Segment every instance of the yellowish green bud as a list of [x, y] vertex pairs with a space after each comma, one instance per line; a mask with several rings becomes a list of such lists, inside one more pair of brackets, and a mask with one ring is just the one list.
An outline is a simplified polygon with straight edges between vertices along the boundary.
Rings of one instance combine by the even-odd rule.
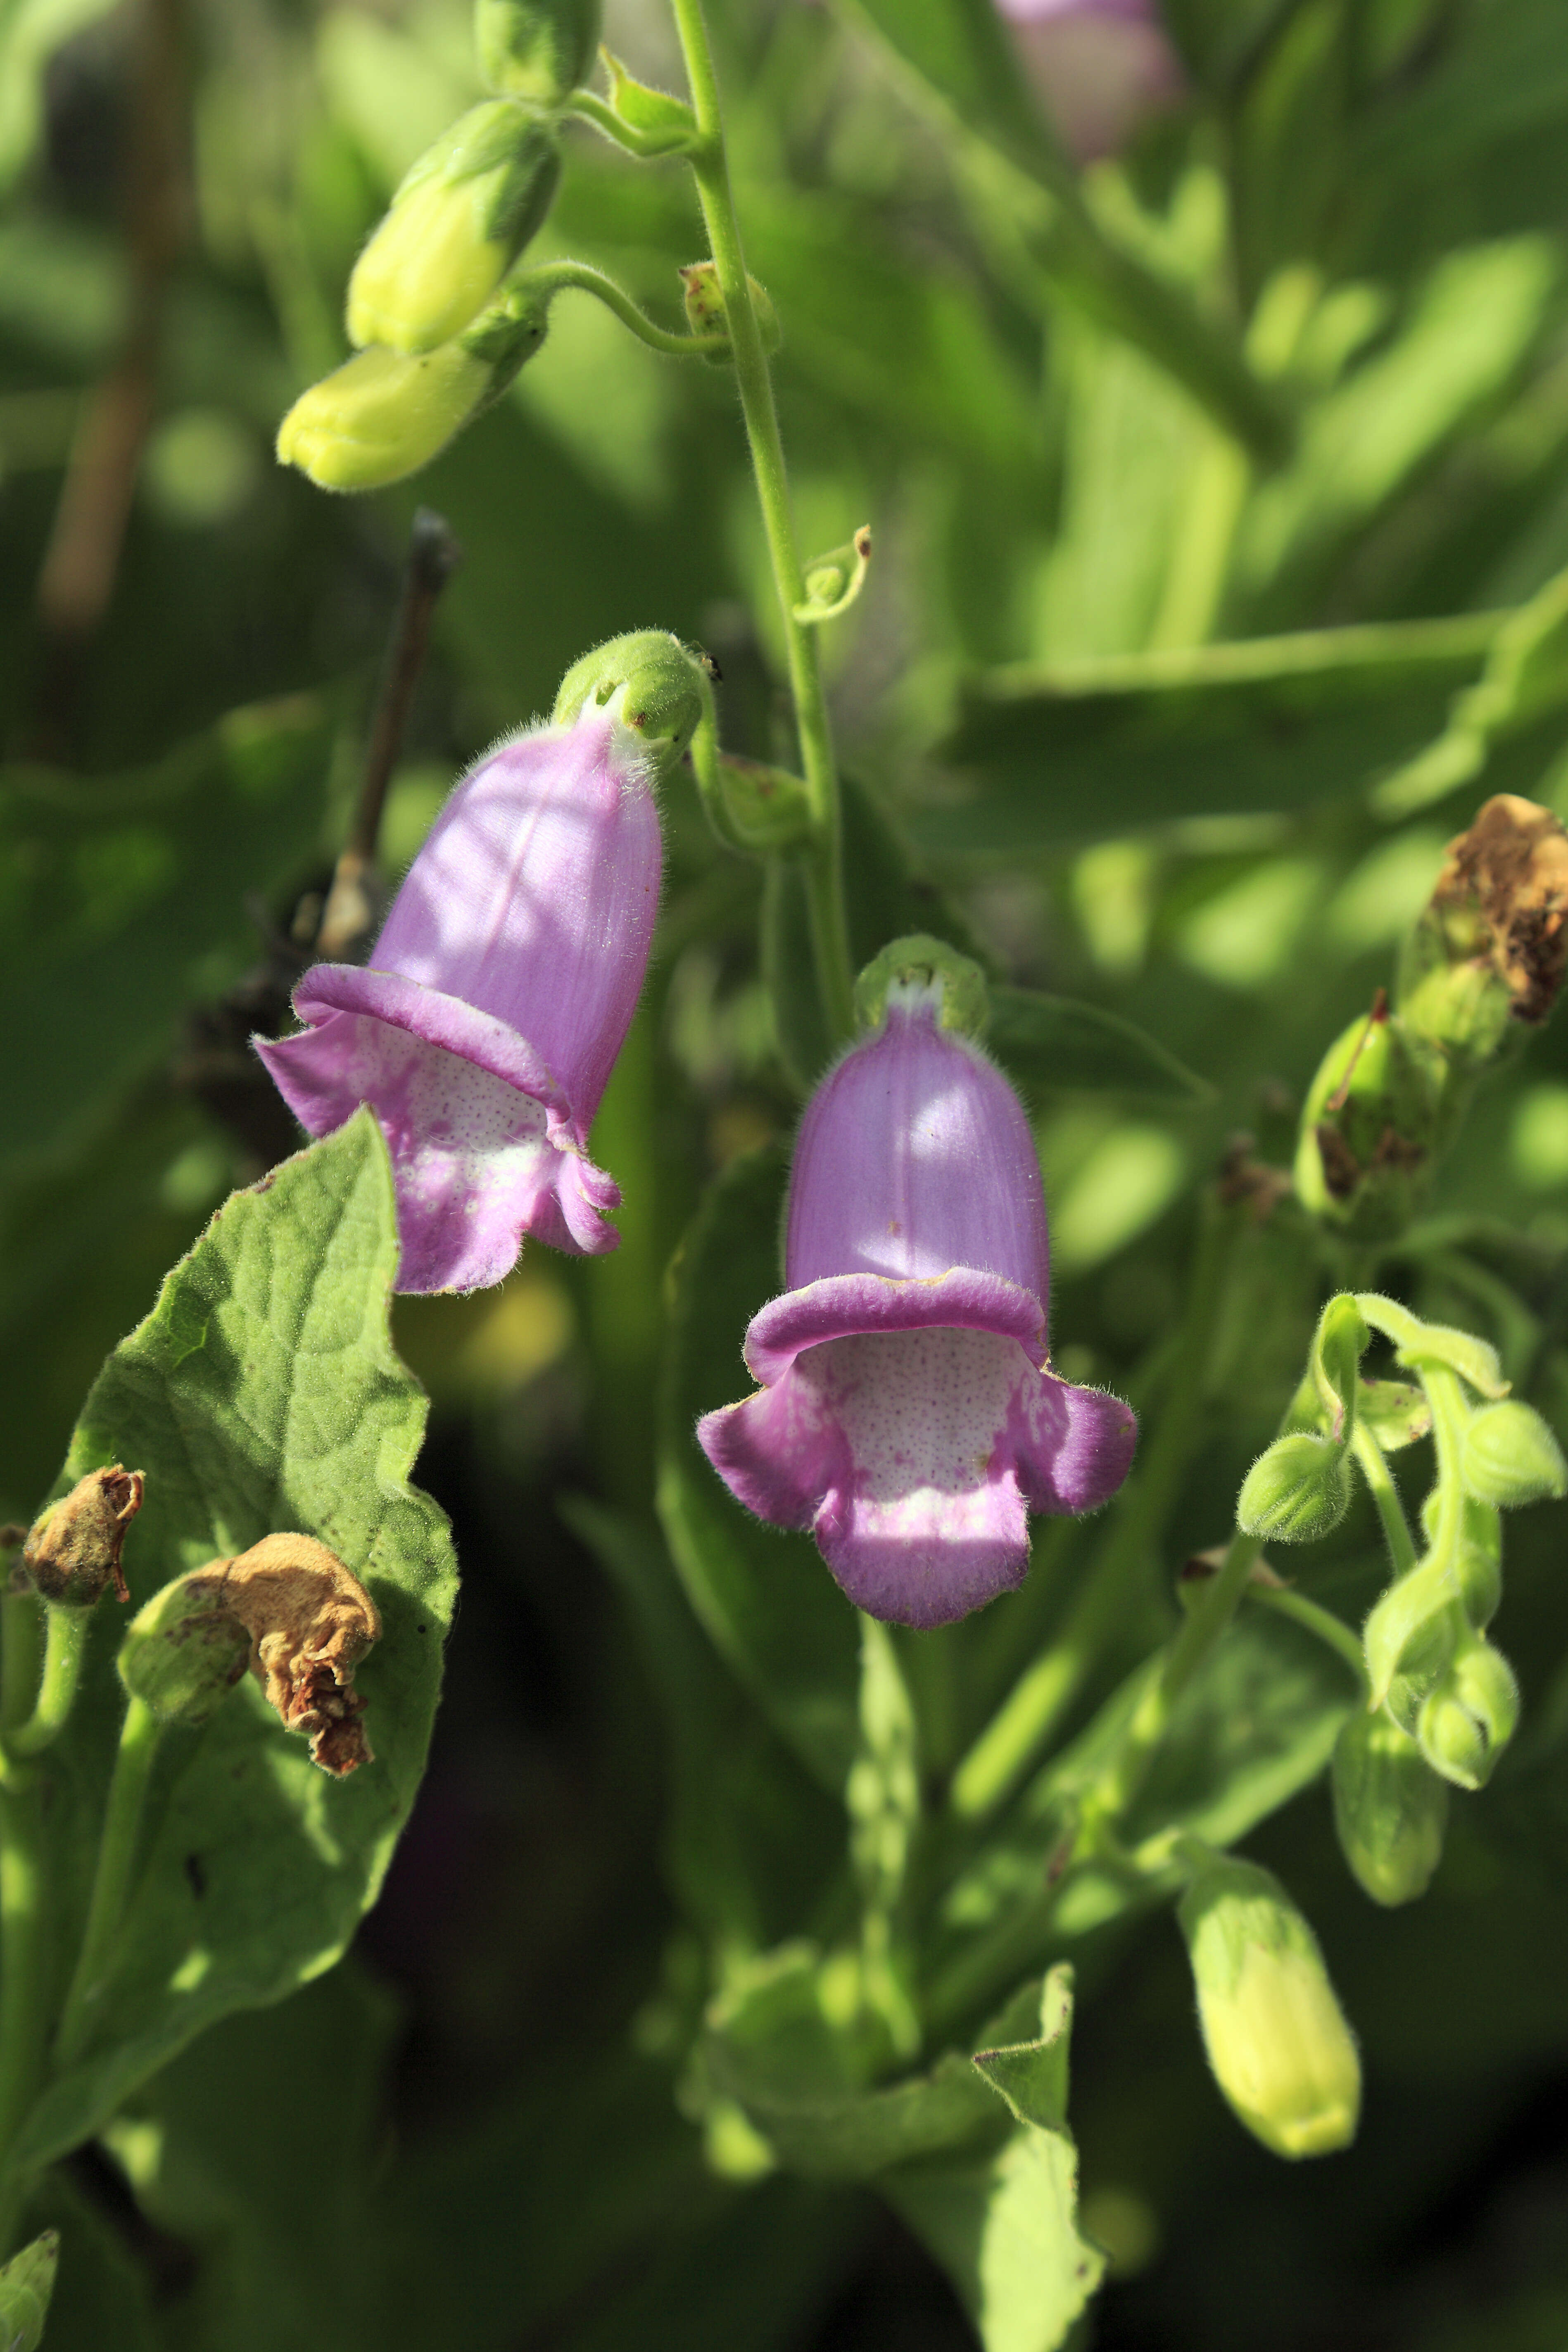
[[1330, 2153], [1351, 2143], [1360, 2116], [1361, 2073], [1356, 2045], [1338, 2003], [1311, 1927], [1270, 1873], [1245, 1863], [1221, 1859], [1199, 1872], [1179, 1906], [1178, 1917], [1188, 1946], [1206, 2053], [1220, 2089], [1238, 2118], [1267, 2147], [1289, 2159]]
[[1447, 1785], [1428, 1768], [1415, 1742], [1382, 1709], [1371, 1713], [1363, 1706], [1343, 1726], [1332, 1754], [1333, 1817], [1342, 1850], [1357, 1881], [1374, 1901], [1391, 1907], [1415, 1899], [1425, 1892], [1442, 1853], [1448, 1803]]
[[1384, 1591], [1369, 1615], [1363, 1633], [1368, 1675], [1374, 1702], [1389, 1701], [1403, 1722], [1410, 1707], [1393, 1693], [1396, 1677], [1408, 1685], [1421, 1697], [1447, 1665], [1459, 1631], [1454, 1581], [1447, 1562], [1436, 1556], [1426, 1559]]
[[384, 487], [419, 470], [498, 397], [545, 339], [548, 305], [523, 288], [509, 292], [479, 317], [462, 337], [418, 358], [372, 345], [301, 395], [281, 423], [276, 446], [279, 461], [296, 466], [323, 489], [358, 492]]
[[548, 110], [560, 107], [589, 77], [598, 45], [602, 12], [600, 0], [476, 0], [474, 31], [480, 70], [489, 86], [506, 96]]
[[1254, 1464], [1243, 1485], [1237, 1505], [1237, 1522], [1244, 1533], [1269, 1540], [1293, 1542], [1312, 1540], [1331, 1531], [1346, 1514], [1352, 1496], [1352, 1476], [1344, 1448], [1309, 1432], [1294, 1432], [1276, 1440]]
[[1568, 1493], [1568, 1466], [1553, 1433], [1537, 1412], [1516, 1399], [1487, 1404], [1472, 1414], [1465, 1430], [1461, 1471], [1468, 1494], [1499, 1509], [1515, 1507]]
[[1421, 1706], [1416, 1727], [1421, 1751], [1433, 1770], [1459, 1787], [1473, 1790], [1484, 1785], [1517, 1725], [1520, 1706], [1517, 1684], [1507, 1660], [1490, 1643], [1477, 1638], [1458, 1650], [1442, 1678], [1431, 1688]]
[[380, 345], [408, 355], [430, 352], [460, 333], [491, 300], [502, 278], [548, 213], [559, 174], [559, 154], [553, 133], [514, 104], [498, 99], [471, 109], [415, 163], [398, 188], [386, 215], [359, 257], [348, 287], [346, 326], [355, 347]]

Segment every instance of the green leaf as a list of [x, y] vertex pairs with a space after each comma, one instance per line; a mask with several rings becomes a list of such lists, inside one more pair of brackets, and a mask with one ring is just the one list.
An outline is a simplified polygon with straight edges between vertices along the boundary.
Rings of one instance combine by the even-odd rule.
[[773, 1148], [739, 1160], [715, 1182], [674, 1262], [661, 1412], [658, 1505], [670, 1551], [694, 1611], [752, 1696], [822, 1784], [837, 1797], [843, 1790], [857, 1746], [858, 1635], [855, 1617], [808, 1538], [765, 1528], [735, 1502], [697, 1445], [693, 1426], [701, 1413], [743, 1398], [752, 1386], [740, 1351], [749, 1318], [780, 1288], [778, 1241], [786, 1173], [784, 1154]]
[[913, 2170], [882, 2186], [890, 2201], [950, 2274], [977, 2329], [985, 2352], [1056, 2352], [1100, 2281], [1106, 2259], [1077, 2229], [1077, 2153], [1066, 2135], [1020, 2128], [990, 2162]]
[[48, 2308], [46, 2352], [174, 2352], [154, 2306], [149, 2270], [132, 2251], [118, 2215], [112, 2221], [98, 2196], [88, 2193], [71, 2168], [57, 2165], [45, 2175], [26, 2201], [26, 2227], [49, 2230], [60, 2242], [61, 2260]]
[[1370, 625], [1087, 661], [1053, 668], [1022, 666], [981, 674], [965, 684], [957, 729], [942, 747], [943, 757], [972, 775], [973, 797], [906, 815], [905, 829], [921, 851], [1000, 855], [1065, 841], [1100, 839], [1129, 827], [1200, 814], [1291, 808], [1365, 790], [1379, 775], [1431, 738], [1454, 688], [1476, 677], [1499, 624], [1495, 614], [1446, 620]]
[[[58, 1490], [102, 1464], [121, 1459], [146, 1473], [146, 1500], [124, 1558], [135, 1605], [172, 1577], [216, 1557], [234, 1556], [271, 1530], [301, 1530], [325, 1541], [370, 1588], [384, 1630], [357, 1677], [375, 1760], [340, 1785], [316, 1769], [247, 1677], [201, 1733], [166, 1733], [143, 1832], [145, 1848], [86, 2056], [45, 2091], [22, 2131], [18, 2160], [39, 2165], [91, 2134], [136, 2086], [205, 2026], [237, 2009], [275, 2001], [334, 1962], [375, 1895], [422, 1775], [439, 1685], [441, 1640], [454, 1601], [455, 1570], [443, 1514], [406, 1482], [424, 1433], [425, 1397], [391, 1351], [386, 1315], [397, 1256], [394, 1191], [384, 1146], [367, 1110], [226, 1204], [168, 1279], [151, 1316], [112, 1354], [87, 1400]], [[123, 1704], [113, 1663], [114, 1621], [100, 1612], [78, 1707], [49, 1762], [57, 1845], [79, 1934], [100, 1805]]]
[[[1533, 754], [1541, 768], [1559, 749], [1561, 709], [1568, 700], [1568, 572], [1559, 572], [1526, 604], [1506, 617], [1493, 639], [1479, 680], [1455, 695], [1445, 727], [1434, 740], [1376, 787], [1372, 802], [1384, 818], [1400, 818], [1425, 808], [1483, 777], [1508, 739], [1526, 735], [1520, 748], [1528, 761]], [[1491, 788], [1511, 784], [1512, 777], [1497, 777]]]
[[1060, 1963], [1048, 1972], [1041, 1990], [1038, 2034], [1030, 2041], [975, 2053], [973, 2063], [1005, 2100], [1018, 2122], [1058, 2131], [1065, 2126], [1068, 2089], [1068, 2050], [1073, 2005], [1073, 1971], [1068, 1964]]
[[1025, 1088], [1108, 1091], [1195, 1105], [1212, 1099], [1213, 1089], [1147, 1033], [1121, 1015], [1083, 1002], [1003, 985], [990, 988], [991, 1016], [984, 1043]]
[[58, 2264], [59, 2237], [58, 2231], [48, 2229], [0, 2268], [0, 2342], [7, 2352], [35, 2352], [41, 2342]]
[[837, 0], [839, 13], [875, 37], [929, 102], [931, 96], [968, 126], [1028, 163], [1041, 177], [1065, 186], [1068, 170], [1028, 91], [1018, 60], [991, 0]]
[[0, 1091], [13, 1108], [4, 1157], [35, 1160], [79, 1138], [171, 1047], [184, 1010], [234, 982], [262, 946], [247, 899], [271, 891], [308, 860], [321, 826], [332, 722], [319, 699], [303, 697], [232, 713], [216, 728], [138, 777], [79, 780], [13, 767], [0, 793], [0, 1000], [10, 1007], [0, 1031]]

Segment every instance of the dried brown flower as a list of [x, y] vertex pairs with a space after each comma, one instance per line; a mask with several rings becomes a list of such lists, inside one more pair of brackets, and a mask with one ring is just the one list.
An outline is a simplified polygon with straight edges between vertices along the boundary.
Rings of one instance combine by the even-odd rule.
[[374, 1758], [360, 1718], [365, 1702], [353, 1688], [355, 1667], [381, 1633], [381, 1622], [374, 1602], [363, 1585], [326, 1546], [301, 1533], [268, 1535], [235, 1559], [216, 1560], [182, 1580], [191, 1594], [208, 1591], [216, 1607], [239, 1622], [250, 1638], [249, 1666], [287, 1729], [310, 1738], [311, 1760], [340, 1778]]
[[37, 1591], [55, 1606], [89, 1608], [96, 1604], [110, 1577], [121, 1602], [130, 1599], [122, 1570], [121, 1557], [127, 1529], [142, 1505], [144, 1475], [115, 1464], [87, 1475], [68, 1495], [44, 1510], [26, 1537], [21, 1561]]
[[1533, 1024], [1545, 1021], [1563, 982], [1568, 951], [1568, 833], [1552, 812], [1521, 796], [1501, 793], [1485, 802], [1469, 828], [1449, 843], [1431, 904], [1451, 944], [1478, 961], [1487, 959], [1508, 987], [1513, 1017]]

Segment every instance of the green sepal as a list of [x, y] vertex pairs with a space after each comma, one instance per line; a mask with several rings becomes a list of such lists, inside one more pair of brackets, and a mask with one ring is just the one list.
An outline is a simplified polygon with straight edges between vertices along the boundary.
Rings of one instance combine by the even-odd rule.
[[1359, 1398], [1358, 1365], [1370, 1342], [1371, 1332], [1352, 1296], [1341, 1292], [1327, 1302], [1319, 1319], [1310, 1354], [1310, 1371], [1329, 1423], [1328, 1434], [1332, 1444], [1348, 1445], [1354, 1437]]
[[757, 857], [796, 854], [809, 845], [814, 832], [808, 790], [800, 778], [771, 765], [713, 751], [703, 743], [701, 730], [692, 745], [692, 764], [707, 815], [720, 841], [744, 856]]
[[1331, 1045], [1314, 1076], [1302, 1112], [1294, 1175], [1297, 1192], [1310, 1213], [1359, 1240], [1388, 1239], [1405, 1228], [1419, 1201], [1439, 1139], [1444, 1061], [1436, 1049], [1408, 1034], [1379, 997], [1373, 1012], [1353, 1021]]
[[[708, 259], [679, 268], [683, 287], [683, 302], [689, 330], [694, 338], [710, 338], [716, 334], [729, 335], [728, 313], [715, 260]], [[783, 344], [782, 331], [773, 301], [761, 283], [748, 273], [747, 282], [763, 350], [769, 358], [776, 355]], [[728, 349], [716, 349], [705, 353], [710, 364], [726, 365], [729, 359]]]
[[972, 2063], [1011, 2109], [1016, 2121], [1043, 2129], [1060, 2130], [1066, 2127], [1069, 2082], [1069, 2042], [1073, 2008], [1074, 1974], [1071, 1965], [1061, 1961], [1047, 1973], [1041, 1990], [1038, 2034], [1032, 2040], [974, 2053]]
[[235, 1617], [224, 1611], [211, 1585], [194, 1588], [183, 1578], [163, 1588], [139, 1611], [127, 1628], [116, 1662], [125, 1690], [149, 1706], [159, 1720], [195, 1726], [206, 1721], [244, 1675], [250, 1650], [249, 1635]]
[[590, 702], [607, 709], [639, 738], [658, 775], [667, 775], [685, 753], [700, 726], [712, 724], [711, 688], [706, 665], [667, 632], [641, 631], [614, 638], [575, 662], [563, 679], [551, 717], [552, 725], [571, 726]]
[[1363, 1381], [1358, 1384], [1357, 1418], [1384, 1454], [1399, 1451], [1430, 1433], [1433, 1417], [1424, 1391], [1417, 1383], [1384, 1380]]
[[990, 1017], [986, 979], [979, 964], [942, 940], [929, 934], [911, 934], [890, 942], [859, 972], [855, 984], [856, 1027], [864, 1034], [881, 1029], [886, 1022], [889, 995], [894, 990], [929, 992], [938, 999], [938, 1027], [978, 1039], [984, 1036]]
[[1447, 1666], [1458, 1631], [1454, 1620], [1457, 1606], [1456, 1585], [1450, 1563], [1439, 1557], [1429, 1557], [1385, 1591], [1371, 1612], [1363, 1633], [1372, 1698], [1375, 1705], [1390, 1701], [1407, 1729], [1408, 1700], [1392, 1696], [1396, 1677], [1423, 1696]]
[[1499, 1756], [1518, 1726], [1519, 1696], [1517, 1683], [1506, 1658], [1490, 1643], [1477, 1636], [1458, 1648], [1443, 1676], [1426, 1696], [1417, 1718], [1416, 1734], [1423, 1756], [1435, 1772], [1468, 1791], [1479, 1789], [1489, 1779]]
[[587, 79], [597, 49], [602, 13], [601, 0], [475, 0], [474, 37], [480, 71], [489, 85], [504, 96], [550, 111], [561, 106]]
[[858, 529], [851, 541], [807, 562], [804, 568], [805, 599], [794, 606], [794, 618], [802, 625], [815, 625], [840, 616], [857, 602], [867, 578], [871, 551], [871, 534], [868, 525]]
[[1344, 1858], [1362, 1888], [1378, 1904], [1394, 1907], [1423, 1895], [1441, 1857], [1448, 1807], [1447, 1784], [1428, 1766], [1417, 1744], [1384, 1710], [1359, 1708], [1346, 1720], [1334, 1748], [1331, 1774], [1335, 1829]]
[[47, 2230], [0, 2268], [0, 2342], [7, 2352], [35, 2352], [43, 2341], [45, 2326], [58, 2271], [60, 2241], [58, 2230]]

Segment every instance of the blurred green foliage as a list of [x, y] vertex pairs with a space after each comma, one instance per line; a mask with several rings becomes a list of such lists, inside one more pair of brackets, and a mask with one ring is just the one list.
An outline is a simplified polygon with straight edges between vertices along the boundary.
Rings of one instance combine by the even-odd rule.
[[[1204, 2070], [1159, 1871], [1085, 1873], [1060, 1912], [1043, 1900], [1064, 1820], [1135, 1697], [1122, 1680], [1175, 1622], [1182, 1561], [1225, 1538], [1248, 1461], [1274, 1433], [1330, 1279], [1306, 1222], [1259, 1171], [1289, 1166], [1299, 1105], [1328, 1043], [1363, 1012], [1436, 877], [1445, 842], [1498, 790], [1568, 813], [1568, 54], [1559, 0], [1164, 0], [1183, 92], [1119, 155], [1079, 172], [1053, 136], [987, 0], [710, 0], [748, 258], [784, 328], [778, 395], [805, 545], [875, 535], [864, 596], [824, 635], [849, 798], [855, 945], [868, 956], [895, 930], [933, 930], [983, 954], [998, 983], [993, 1048], [1020, 1081], [1037, 1130], [1053, 1215], [1059, 1368], [1117, 1387], [1144, 1419], [1136, 1478], [1102, 1522], [1040, 1524], [1028, 1586], [951, 1638], [893, 1636], [924, 1822], [887, 1914], [884, 2044], [835, 2090], [846, 2132], [905, 2129], [922, 2103], [953, 2097], [958, 2152], [921, 2173], [914, 2137], [805, 2172], [900, 2171], [886, 2207], [799, 2176], [747, 2071], [745, 2000], [795, 2002], [818, 2057], [822, 1974], [853, 1932], [856, 1889], [840, 1797], [868, 1753], [856, 1625], [806, 1540], [747, 1519], [696, 1453], [694, 1414], [739, 1392], [747, 1314], [774, 1287], [784, 1147], [825, 1036], [795, 876], [757, 872], [710, 837], [688, 777], [667, 798], [667, 887], [650, 990], [594, 1132], [626, 1197], [615, 1256], [592, 1264], [534, 1252], [498, 1294], [396, 1303], [394, 1331], [432, 1400], [419, 1476], [450, 1514], [466, 1572], [429, 1775], [360, 1954], [283, 2004], [231, 2013], [176, 2054], [150, 2027], [142, 2063], [49, 2144], [101, 2136], [47, 2178], [28, 2217], [65, 2234], [48, 2352], [238, 2352], [319, 2330], [364, 2349], [960, 2346], [973, 2339], [936, 2249], [997, 2348], [1071, 2319], [1064, 2284], [1048, 2327], [1006, 2335], [1016, 2248], [982, 2262], [984, 2228], [1078, 2244], [1069, 2141], [942, 2073], [1069, 1947], [1076, 1983], [1070, 2126], [1109, 2285], [1068, 2341], [1152, 2347], [1558, 2352], [1568, 2329], [1563, 2092], [1568, 2075], [1568, 1640], [1551, 1507], [1511, 1523], [1500, 1637], [1524, 1692], [1523, 1727], [1490, 1788], [1455, 1798], [1445, 1860], [1420, 1903], [1375, 1909], [1340, 1860], [1323, 1770], [1352, 1689], [1321, 1644], [1250, 1606], [1174, 1726], [1134, 1818], [1221, 1842], [1247, 1835], [1310, 1914], [1363, 2048], [1360, 2140], [1308, 2176], [1273, 2164], [1235, 2128]], [[340, 835], [416, 499], [451, 521], [465, 559], [439, 612], [383, 838], [390, 864], [416, 848], [447, 781], [501, 730], [549, 709], [563, 671], [591, 645], [636, 627], [668, 626], [719, 659], [726, 748], [792, 757], [771, 586], [732, 389], [720, 370], [667, 364], [574, 295], [537, 362], [414, 486], [331, 501], [270, 461], [289, 402], [342, 356], [341, 295], [355, 254], [411, 160], [479, 94], [460, 0], [10, 0], [0, 6], [0, 1514], [26, 1521], [50, 1488], [99, 1366], [231, 1188], [291, 1148], [243, 1038], [281, 1016]], [[1378, 1280], [1497, 1344], [1517, 1392], [1568, 1438], [1568, 1034], [1559, 1019], [1484, 1079], [1418, 1225], [1387, 1255]], [[609, 268], [663, 325], [702, 230], [679, 164], [640, 165], [574, 127], [540, 257]], [[38, 597], [86, 436], [134, 360], [146, 429], [134, 436], [108, 594], [87, 628]], [[947, 1801], [1008, 1696], [1070, 1634], [1091, 1553], [1116, 1546], [1121, 1606], [991, 1800], [964, 1819]], [[1385, 1580], [1364, 1497], [1324, 1544], [1292, 1557], [1300, 1591], [1355, 1622]], [[619, 0], [607, 33], [634, 72], [680, 79], [659, 0]], [[1226, 1278], [1213, 1318], [1192, 1313], [1191, 1274], [1227, 1142]], [[929, 2047], [896, 2052], [900, 1938], [922, 1922]], [[374, 1867], [362, 1854], [332, 1935], [247, 1984], [271, 1999], [342, 1943]], [[157, 155], [174, 230], [150, 299], [138, 156]]]

